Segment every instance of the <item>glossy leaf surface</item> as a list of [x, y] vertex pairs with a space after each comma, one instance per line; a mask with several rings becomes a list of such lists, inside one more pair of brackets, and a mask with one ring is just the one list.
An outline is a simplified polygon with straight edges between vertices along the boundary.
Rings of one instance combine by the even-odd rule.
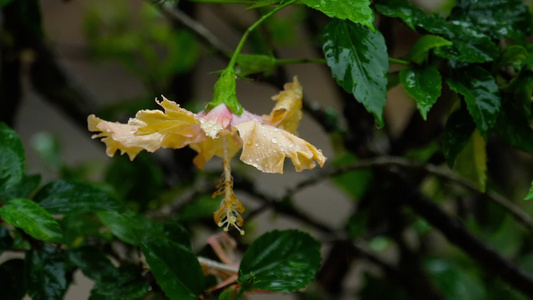
[[306, 233], [295, 230], [276, 231], [278, 230], [264, 234], [254, 241], [246, 251], [241, 262], [239, 281], [245, 290], [261, 289], [282, 292], [288, 292], [295, 291], [306, 286], [313, 280], [315, 276], [321, 261], [320, 250], [320, 244], [314, 239]]
[[53, 214], [60, 214], [84, 212], [91, 212], [107, 210], [121, 210], [121, 205], [110, 194], [109, 192], [96, 186], [85, 183], [63, 180], [57, 180], [44, 186], [35, 196], [35, 200], [48, 211]]
[[439, 47], [435, 49], [435, 53], [439, 56], [452, 60], [473, 63], [478, 63], [492, 61], [498, 54], [498, 47], [489, 37], [484, 35], [476, 30], [468, 23], [459, 23], [453, 24], [448, 22], [443, 18], [434, 14], [428, 14], [419, 8], [412, 5], [407, 0], [376, 0], [376, 9], [381, 13], [387, 16], [399, 18], [415, 31], [419, 28], [436, 35], [439, 35], [453, 42], [453, 45]]
[[91, 299], [138, 299], [148, 292], [149, 288], [148, 282], [142, 278], [140, 268], [116, 268], [106, 256], [97, 248], [89, 246], [85, 246], [80, 248], [69, 251], [68, 255], [71, 262], [80, 268], [85, 275], [95, 281], [96, 283], [91, 293]]
[[195, 255], [186, 246], [176, 243], [169, 239], [147, 233], [141, 240], [140, 245], [148, 264], [158, 283], [169, 298], [174, 300], [189, 299], [197, 299], [197, 296], [203, 292], [204, 286], [204, 276], [200, 265]]
[[476, 127], [471, 117], [465, 109], [459, 109], [451, 114], [445, 126], [442, 141], [442, 149], [449, 167], [453, 167], [456, 157], [464, 148], [467, 144], [472, 134]]
[[442, 84], [442, 80], [439, 72], [434, 66], [421, 66], [423, 67], [408, 69], [404, 69], [400, 71], [400, 79], [405, 89], [410, 96], [416, 100], [418, 110], [425, 121], [427, 118], [427, 114], [433, 105], [441, 94]]
[[3, 191], [17, 183], [23, 178], [25, 165], [25, 158], [24, 149], [19, 137], [15, 132], [4, 123], [0, 123], [0, 197]]
[[428, 54], [429, 51], [434, 48], [453, 45], [452, 42], [439, 36], [433, 35], [426, 35], [417, 40], [417, 41], [413, 46], [410, 51], [405, 58], [419, 64], [426, 60], [427, 60]]
[[62, 300], [68, 286], [66, 264], [64, 255], [53, 248], [46, 245], [44, 248], [37, 250], [33, 250], [28, 253], [26, 261], [27, 266], [26, 273], [27, 290], [30, 297], [34, 300]]
[[498, 87], [495, 80], [489, 72], [479, 66], [475, 66], [454, 71], [452, 76], [447, 82], [450, 88], [459, 94], [463, 95], [469, 112], [477, 126], [483, 137], [487, 138], [489, 130], [495, 125], [501, 105]]
[[312, 0], [300, 0], [298, 1], [312, 8], [320, 11], [330, 17], [343, 20], [347, 19], [355, 23], [361, 24], [367, 27], [373, 31], [375, 30], [373, 25], [374, 19], [374, 15], [369, 6], [370, 2], [367, 0], [352, 0], [334, 1]]
[[33, 201], [26, 199], [13, 199], [6, 202], [4, 206], [0, 207], [0, 217], [12, 225], [19, 228], [36, 239], [48, 242], [57, 243], [61, 243], [63, 237], [61, 228], [58, 222], [43, 208]]
[[373, 32], [364, 26], [345, 21], [337, 20], [333, 20], [326, 27], [323, 37], [323, 51], [333, 76], [337, 81], [346, 91], [351, 93], [355, 96], [356, 100], [364, 105], [368, 111], [374, 115], [379, 125], [383, 125], [383, 111], [385, 104], [387, 83], [387, 79], [386, 75], [389, 69], [387, 50], [384, 39], [379, 31]]
[[527, 7], [522, 1], [516, 0], [487, 0], [483, 1], [469, 0], [461, 0], [457, 2], [456, 7], [450, 16], [450, 20], [457, 22], [463, 22], [475, 27], [478, 30], [490, 36], [495, 39], [498, 39], [509, 36], [515, 38], [522, 38], [531, 33], [532, 25], [531, 15]]

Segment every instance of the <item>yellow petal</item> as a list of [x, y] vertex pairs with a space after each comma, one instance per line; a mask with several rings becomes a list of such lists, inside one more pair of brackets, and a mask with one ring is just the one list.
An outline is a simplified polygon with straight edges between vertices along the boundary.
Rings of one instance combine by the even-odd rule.
[[261, 171], [267, 173], [283, 173], [283, 169], [284, 161], [286, 157], [290, 158], [298, 172], [306, 169], [313, 169], [316, 165], [315, 160], [322, 167], [326, 159], [320, 151], [306, 141], [284, 130], [273, 127], [268, 125], [264, 125], [254, 121], [248, 121], [235, 126], [238, 130], [239, 134], [243, 141], [243, 150], [240, 159], [244, 162], [255, 167]]
[[142, 124], [138, 120], [132, 119], [126, 124], [105, 121], [91, 114], [88, 118], [88, 129], [92, 132], [101, 132], [92, 136], [95, 138], [102, 138], [102, 142], [106, 143], [106, 154], [111, 157], [114, 155], [117, 150], [120, 150], [121, 154], [127, 153], [130, 159], [133, 160], [142, 149], [153, 152], [161, 146], [163, 136], [158, 133], [140, 136], [136, 136], [135, 133]]
[[[193, 162], [199, 169], [203, 169], [205, 163], [209, 161], [215, 155], [222, 158], [224, 157], [224, 146], [222, 136], [215, 139], [208, 137], [206, 140], [199, 143], [189, 144], [190, 148], [194, 149], [199, 154], [194, 158]], [[228, 159], [231, 159], [240, 149], [242, 144], [240, 139], [238, 136], [230, 134], [227, 130], [220, 131], [220, 135], [227, 134], [227, 141]]]
[[163, 101], [157, 103], [164, 108], [165, 112], [158, 110], [145, 110], [139, 111], [136, 115], [136, 119], [143, 123], [145, 126], [140, 126], [136, 133], [137, 136], [149, 135], [156, 133], [163, 135], [162, 146], [176, 149], [184, 147], [192, 143], [196, 143], [206, 139], [200, 127], [200, 122], [196, 115], [180, 107], [178, 104], [163, 97]]
[[296, 76], [295, 75], [293, 83], [288, 83], [284, 85], [284, 91], [282, 91], [277, 95], [271, 98], [277, 102], [269, 116], [263, 116], [264, 120], [273, 125], [279, 128], [290, 132], [294, 134], [303, 115], [302, 111], [302, 99], [303, 97], [302, 88]]

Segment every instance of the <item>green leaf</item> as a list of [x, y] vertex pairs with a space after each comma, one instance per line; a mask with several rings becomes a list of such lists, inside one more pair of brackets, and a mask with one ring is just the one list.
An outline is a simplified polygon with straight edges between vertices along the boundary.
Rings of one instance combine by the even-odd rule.
[[[105, 234], [100, 231], [101, 224], [98, 219], [94, 214], [90, 213], [79, 213], [75, 214], [69, 214], [64, 217], [60, 222], [61, 226], [63, 229], [64, 240], [62, 241], [70, 248], [74, 248], [78, 247], [85, 241], [87, 237], [102, 238]], [[112, 236], [109, 233], [108, 236]]]
[[208, 111], [223, 103], [236, 115], [242, 115], [243, 109], [236, 96], [236, 72], [232, 69], [227, 69], [222, 72], [214, 87], [213, 100], [207, 104], [207, 111]]
[[153, 236], [164, 236], [165, 232], [163, 224], [152, 221], [142, 216], [129, 211], [121, 213], [114, 211], [102, 211], [97, 213], [102, 222], [106, 225], [115, 236], [124, 242], [133, 245], [139, 245], [140, 242], [135, 232], [138, 231], [142, 231]]
[[134, 265], [126, 265], [119, 268], [118, 267], [117, 276], [111, 280], [101, 281], [97, 282], [91, 291], [91, 294], [89, 300], [94, 300], [107, 299], [111, 300], [134, 299], [145, 299], [142, 297], [150, 291], [150, 286], [146, 280], [144, 279], [138, 266]]
[[478, 130], [475, 130], [466, 146], [458, 155], [454, 167], [457, 172], [464, 177], [471, 180], [476, 183], [480, 191], [484, 192], [486, 187], [487, 171], [487, 164], [486, 143]]
[[68, 286], [65, 256], [61, 253], [57, 252], [57, 250], [49, 246], [44, 246], [42, 249], [29, 251], [26, 257], [26, 275], [27, 291], [30, 297], [34, 300], [59, 300], [63, 298]]
[[521, 46], [517, 45], [511, 45], [504, 50], [501, 54], [499, 59], [494, 65], [493, 69], [498, 70], [505, 66], [510, 65], [516, 69], [517, 71], [521, 70], [523, 66], [525, 66], [528, 62], [529, 55], [527, 49]]
[[465, 23], [461, 23], [453, 24], [448, 22], [440, 16], [433, 14], [428, 14], [404, 0], [377, 0], [375, 8], [381, 13], [387, 16], [400, 18], [412, 29], [421, 28], [428, 32], [442, 36], [448, 40], [453, 41], [453, 45], [447, 46], [442, 46], [435, 49], [435, 54], [450, 60], [473, 63], [478, 63], [492, 61], [499, 53], [497, 45], [487, 36]]
[[2, 296], [2, 300], [22, 300], [26, 293], [24, 281], [24, 259], [12, 259], [3, 263], [0, 267], [0, 289]]
[[333, 76], [342, 87], [347, 91], [352, 93], [358, 102], [362, 103], [366, 108], [370, 112], [376, 117], [377, 122], [381, 127], [383, 124], [383, 111], [385, 104], [387, 83], [387, 79], [386, 75], [389, 69], [387, 50], [384, 39], [379, 31], [373, 32], [364, 26], [345, 21], [337, 20], [333, 20], [326, 26], [323, 37], [323, 49], [328, 65], [331, 69]]
[[519, 0], [487, 0], [483, 1], [471, 0], [459, 0], [451, 14], [449, 19], [455, 22], [464, 22], [494, 39], [499, 39], [509, 36], [517, 39], [521, 39], [528, 35], [532, 30], [532, 24], [531, 15], [526, 5]]
[[494, 126], [497, 120], [501, 105], [498, 87], [495, 80], [489, 72], [482, 68], [477, 66], [472, 66], [466, 68], [460, 69], [453, 72], [451, 77], [447, 82], [450, 88], [454, 91], [464, 96], [465, 101], [469, 112], [483, 137], [487, 139], [489, 130]]
[[352, 0], [334, 1], [312, 0], [299, 0], [300, 3], [303, 3], [309, 7], [320, 11], [331, 18], [335, 18], [343, 20], [347, 19], [356, 24], [361, 24], [365, 26], [373, 32], [376, 30], [373, 25], [374, 19], [374, 15], [370, 7], [369, 8], [370, 2], [367, 0]]
[[417, 103], [417, 108], [425, 121], [427, 118], [427, 114], [433, 105], [441, 94], [442, 84], [442, 80], [439, 72], [435, 67], [427, 65], [429, 66], [425, 66], [409, 69], [404, 69], [400, 71], [400, 79], [406, 91]]
[[21, 198], [25, 198], [29, 196], [38, 186], [41, 180], [41, 175], [36, 175], [26, 176], [24, 175], [20, 181], [10, 186], [6, 189], [0, 191], [0, 198], [7, 199]]
[[489, 37], [477, 37], [467, 34], [458, 33], [457, 38], [449, 37], [454, 43], [452, 46], [444, 46], [435, 49], [435, 54], [441, 57], [451, 60], [470, 63], [483, 63], [492, 61], [498, 54], [498, 48]]
[[244, 290], [260, 289], [281, 292], [292, 292], [304, 287], [309, 284], [313, 280], [320, 265], [321, 258], [320, 251], [320, 244], [308, 234], [297, 230], [290, 230], [280, 231], [276, 230], [265, 234], [255, 240], [245, 252], [240, 265], [239, 280]]
[[100, 281], [111, 280], [118, 275], [117, 269], [111, 262], [104, 253], [97, 248], [92, 246], [84, 246], [79, 248], [68, 251], [68, 257], [71, 263], [79, 267], [86, 276], [98, 282]]
[[530, 189], [528, 194], [525, 196], [524, 200], [532, 200], [533, 198], [533, 181], [532, 181]]
[[153, 236], [149, 234], [145, 234], [141, 239], [140, 245], [148, 264], [158, 283], [168, 298], [175, 300], [188, 299], [195, 299], [204, 291], [204, 276], [200, 265], [196, 257], [189, 248], [176, 243], [169, 239]]
[[417, 22], [417, 15], [422, 11], [411, 5], [405, 0], [375, 0], [374, 3], [376, 10], [380, 13], [388, 17], [395, 18], [399, 18], [410, 28], [415, 32], [415, 26]]
[[7, 189], [19, 182], [23, 178], [25, 166], [25, 155], [22, 143], [18, 135], [4, 123], [0, 123], [0, 193], [4, 192]]
[[[133, 213], [128, 211], [124, 213], [120, 213], [115, 211], [102, 211], [97, 213], [101, 220], [117, 238], [126, 243], [133, 245], [138, 245], [138, 241], [133, 231], [133, 223], [142, 217], [138, 216]], [[136, 224], [143, 224], [140, 222]]]
[[123, 208], [109, 192], [97, 186], [85, 183], [63, 180], [56, 180], [46, 185], [40, 189], [35, 197], [35, 201], [39, 202], [40, 205], [53, 214], [61, 214], [85, 212], [92, 212], [108, 210], [119, 210]]
[[238, 65], [236, 69], [237, 75], [244, 77], [251, 74], [262, 73], [264, 72], [268, 74], [271, 74], [276, 66], [276, 60], [273, 56], [267, 55], [254, 55], [240, 54], [237, 59]]
[[96, 284], [91, 292], [91, 299], [139, 299], [149, 291], [149, 284], [142, 278], [141, 273], [142, 270], [135, 266], [116, 268], [106, 256], [103, 252], [96, 248], [91, 246], [85, 246], [68, 252], [69, 259], [75, 265], [79, 267], [86, 276], [94, 280]]
[[6, 202], [4, 206], [0, 208], [0, 216], [7, 222], [16, 227], [20, 228], [33, 237], [39, 240], [55, 243], [61, 243], [63, 238], [61, 228], [56, 220], [43, 208], [33, 201], [26, 199], [13, 199]]
[[439, 36], [433, 35], [426, 35], [417, 40], [417, 41], [413, 46], [410, 51], [405, 58], [416, 63], [420, 65], [423, 61], [427, 60], [429, 51], [434, 48], [453, 45], [453, 43]]
[[442, 150], [446, 158], [449, 167], [452, 168], [455, 162], [457, 156], [464, 148], [467, 145], [470, 138], [476, 127], [471, 117], [465, 109], [458, 109], [450, 115], [444, 129], [442, 141]]

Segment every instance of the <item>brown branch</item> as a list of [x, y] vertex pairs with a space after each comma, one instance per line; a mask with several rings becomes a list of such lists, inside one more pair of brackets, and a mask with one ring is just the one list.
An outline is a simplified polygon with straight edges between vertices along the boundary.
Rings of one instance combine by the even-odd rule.
[[411, 193], [408, 198], [406, 204], [412, 207], [414, 211], [424, 218], [430, 224], [436, 228], [452, 243], [458, 246], [481, 265], [496, 275], [500, 277], [510, 285], [519, 290], [529, 297], [533, 297], [533, 278], [531, 277], [511, 262], [486, 245], [480, 240], [469, 232], [460, 221], [448, 215], [434, 203], [427, 199], [413, 187], [408, 187], [409, 183], [404, 181], [401, 183], [405, 188], [407, 193]]
[[392, 157], [382, 156], [379, 157], [360, 161], [354, 164], [331, 170], [326, 170], [321, 172], [317, 175], [301, 182], [291, 189], [288, 190], [285, 197], [291, 197], [295, 193], [306, 187], [311, 186], [325, 179], [342, 175], [350, 171], [375, 167], [381, 166], [386, 167], [396, 166], [398, 167], [423, 170], [430, 174], [432, 174], [441, 178], [460, 185], [475, 193], [481, 194], [494, 203], [498, 205], [510, 213], [513, 218], [533, 233], [533, 221], [528, 214], [515, 205], [511, 201], [500, 195], [490, 191], [484, 193], [480, 192], [476, 185], [471, 182], [460, 177], [447, 169], [431, 164], [424, 164], [412, 161], [399, 157]]
[[263, 192], [258, 190], [254, 183], [248, 180], [234, 174], [235, 182], [234, 189], [243, 191], [252, 196], [256, 199], [260, 200], [263, 204], [262, 206], [248, 214], [245, 218], [248, 219], [255, 216], [268, 208], [272, 208], [277, 212], [300, 221], [328, 234], [333, 234], [335, 230], [324, 224], [323, 224], [301, 212], [295, 208], [289, 198], [280, 199], [272, 196], [270, 196]]
[[[225, 59], [229, 60], [228, 53], [231, 53], [231, 49], [229, 48], [202, 24], [198, 22], [180, 10], [176, 9], [170, 5], [166, 4], [160, 5], [155, 5], [166, 17], [182, 25], [193, 32], [203, 43], [211, 47], [215, 50], [215, 54], [221, 56]], [[149, 3], [153, 1], [148, 0]]]

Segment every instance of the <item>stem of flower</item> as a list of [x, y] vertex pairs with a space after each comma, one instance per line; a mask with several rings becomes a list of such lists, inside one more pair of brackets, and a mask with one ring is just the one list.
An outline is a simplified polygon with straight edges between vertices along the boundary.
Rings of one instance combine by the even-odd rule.
[[227, 69], [234, 69], [238, 56], [242, 50], [247, 39], [250, 33], [264, 21], [279, 11], [288, 6], [296, 2], [296, 0], [290, 0], [280, 5], [268, 13], [264, 15], [257, 21], [248, 28], [241, 38], [241, 39], [235, 50], [227, 67]]

